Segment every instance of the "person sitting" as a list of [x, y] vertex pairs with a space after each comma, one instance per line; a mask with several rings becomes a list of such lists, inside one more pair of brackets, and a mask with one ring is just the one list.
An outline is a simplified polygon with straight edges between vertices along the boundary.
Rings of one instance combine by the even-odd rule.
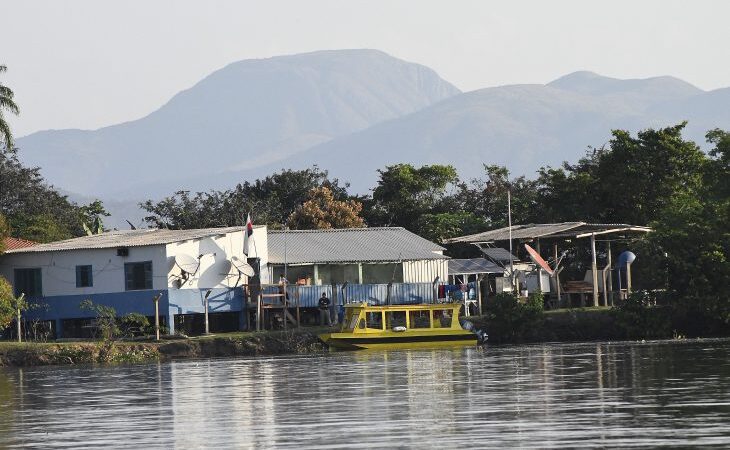
[[328, 326], [332, 326], [332, 321], [330, 312], [330, 308], [331, 302], [324, 291], [319, 299], [318, 304], [320, 312], [320, 323], [323, 327], [325, 323], [325, 317], [327, 322]]

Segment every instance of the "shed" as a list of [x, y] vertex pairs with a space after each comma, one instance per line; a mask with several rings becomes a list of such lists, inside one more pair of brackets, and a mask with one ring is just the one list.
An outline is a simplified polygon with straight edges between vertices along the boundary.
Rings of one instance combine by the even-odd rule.
[[394, 282], [401, 283], [418, 283], [431, 282], [437, 277], [445, 281], [447, 274], [447, 257], [443, 255], [444, 248], [401, 227], [375, 227], [369, 228], [310, 230], [269, 230], [268, 237], [270, 275], [274, 281], [285, 275], [290, 283], [325, 285], [342, 283], [373, 284]]

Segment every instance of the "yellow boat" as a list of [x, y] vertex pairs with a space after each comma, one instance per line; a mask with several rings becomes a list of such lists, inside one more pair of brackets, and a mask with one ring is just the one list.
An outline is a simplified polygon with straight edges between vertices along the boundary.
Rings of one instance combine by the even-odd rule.
[[478, 336], [473, 332], [463, 329], [458, 321], [461, 304], [432, 304], [377, 306], [361, 303], [345, 305], [345, 315], [341, 331], [319, 335], [320, 339], [332, 348], [345, 349], [402, 348], [476, 345]]

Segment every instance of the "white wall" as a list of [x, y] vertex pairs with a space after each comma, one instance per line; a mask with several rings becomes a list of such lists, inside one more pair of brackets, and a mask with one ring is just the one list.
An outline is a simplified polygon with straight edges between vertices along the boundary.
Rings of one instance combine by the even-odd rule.
[[[243, 232], [240, 231], [174, 243], [166, 245], [166, 269], [169, 273], [167, 284], [169, 288], [192, 289], [200, 289], [230, 287], [239, 286], [248, 282], [245, 276], [239, 279], [238, 272], [230, 263], [233, 256], [242, 261], [246, 261], [246, 256], [243, 252]], [[249, 257], [257, 257], [261, 258], [263, 282], [268, 283], [268, 271], [266, 265], [268, 260], [266, 227], [255, 227], [252, 241], [249, 246]], [[178, 285], [182, 280], [180, 276], [182, 271], [175, 263], [175, 255], [186, 254], [197, 259], [201, 254], [199, 270], [183, 283]]]
[[[167, 289], [167, 274], [164, 245], [140, 247], [129, 247], [129, 257], [116, 256], [116, 248], [73, 250], [50, 252], [10, 253], [0, 256], [0, 273], [13, 284], [14, 280], [14, 268], [41, 268], [43, 296], [78, 295], [118, 292], [125, 292], [124, 263], [152, 261], [153, 289]], [[76, 288], [76, 265], [92, 265], [93, 287]]]

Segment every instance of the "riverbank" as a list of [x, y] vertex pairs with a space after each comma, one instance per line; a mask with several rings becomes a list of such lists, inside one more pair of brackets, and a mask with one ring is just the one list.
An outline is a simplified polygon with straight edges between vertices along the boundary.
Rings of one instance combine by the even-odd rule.
[[251, 356], [264, 356], [288, 354], [317, 353], [327, 351], [326, 346], [319, 341], [317, 334], [324, 331], [320, 328], [307, 328], [284, 332], [232, 333], [221, 335], [196, 338], [157, 341], [135, 342], [86, 342], [34, 343], [0, 342], [0, 366], [13, 366], [20, 367], [50, 365], [102, 364], [131, 363], [199, 358]]

